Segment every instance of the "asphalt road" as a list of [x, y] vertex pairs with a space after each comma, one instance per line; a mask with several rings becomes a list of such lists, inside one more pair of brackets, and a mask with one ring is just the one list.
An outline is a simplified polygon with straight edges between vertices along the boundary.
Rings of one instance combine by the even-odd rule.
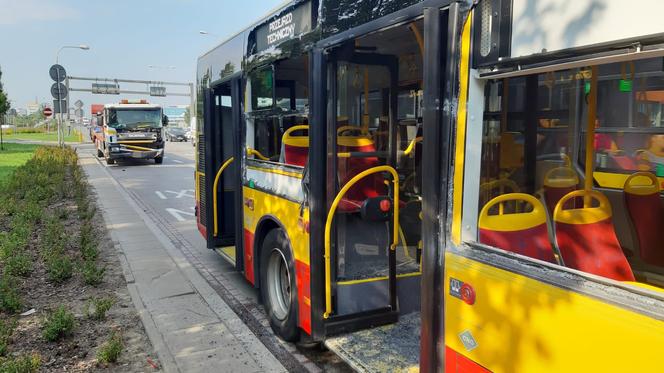
[[121, 161], [114, 165], [110, 165], [100, 162], [110, 173], [146, 211], [151, 214], [171, 241], [182, 250], [189, 252], [192, 263], [199, 271], [207, 274], [208, 282], [218, 282], [225, 289], [217, 290], [228, 298], [227, 303], [237, 303], [234, 308], [239, 315], [261, 339], [266, 346], [281, 360], [286, 359], [292, 360], [291, 370], [303, 370], [296, 364], [306, 361], [311, 361], [326, 371], [350, 371], [347, 365], [330, 352], [307, 348], [297, 348], [278, 339], [272, 332], [263, 313], [262, 307], [258, 304], [257, 293], [238, 271], [217, 253], [206, 248], [205, 241], [197, 229], [194, 212], [195, 198], [194, 180], [195, 156], [195, 149], [190, 142], [167, 142], [164, 160], [162, 165], [157, 165], [151, 160], [133, 160]]
[[207, 249], [205, 241], [196, 227], [196, 219], [194, 214], [195, 194], [193, 174], [195, 166], [195, 149], [190, 142], [167, 142], [163, 164], [157, 165], [151, 160], [135, 160], [121, 161], [115, 165], [107, 167], [113, 177], [177, 229], [178, 233], [196, 249], [207, 265], [229, 276], [233, 281], [233, 285], [242, 291], [242, 295], [256, 302], [257, 298], [254, 290], [233, 267], [215, 252]]

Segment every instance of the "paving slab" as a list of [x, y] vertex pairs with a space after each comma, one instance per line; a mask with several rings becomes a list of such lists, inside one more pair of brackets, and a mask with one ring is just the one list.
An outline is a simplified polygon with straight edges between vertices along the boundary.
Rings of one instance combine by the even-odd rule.
[[253, 372], [285, 372], [283, 365], [278, 361], [205, 280], [132, 199], [124, 189], [93, 156], [91, 148], [80, 147], [78, 153], [89, 182], [96, 192], [98, 204], [119, 254], [132, 299], [140, 315], [149, 337], [158, 355], [163, 370], [167, 372], [218, 372], [222, 371]]

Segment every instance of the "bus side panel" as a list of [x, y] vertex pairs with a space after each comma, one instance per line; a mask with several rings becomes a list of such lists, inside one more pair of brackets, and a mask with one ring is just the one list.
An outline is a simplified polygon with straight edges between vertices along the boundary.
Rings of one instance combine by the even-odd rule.
[[[305, 230], [308, 217], [308, 210], [304, 210], [304, 216], [300, 220], [300, 203], [259, 190], [244, 186], [243, 195], [245, 201], [244, 210], [245, 264], [245, 277], [253, 284], [258, 273], [254, 273], [254, 265], [256, 260], [260, 260], [254, 253], [254, 241], [260, 237], [255, 237], [257, 226], [263, 217], [267, 216], [278, 221], [285, 231], [291, 245], [296, 274], [296, 281], [298, 298], [299, 326], [308, 333], [311, 333], [310, 273], [309, 268], [309, 233]], [[258, 188], [259, 181], [254, 180]], [[299, 183], [301, 179], [293, 178]], [[253, 206], [252, 210], [247, 204]], [[245, 202], [252, 200], [249, 204]]]
[[664, 322], [630, 310], [569, 290], [561, 288], [447, 252], [445, 262], [445, 345], [449, 348], [493, 372], [580, 371], [661, 371], [664, 366]]

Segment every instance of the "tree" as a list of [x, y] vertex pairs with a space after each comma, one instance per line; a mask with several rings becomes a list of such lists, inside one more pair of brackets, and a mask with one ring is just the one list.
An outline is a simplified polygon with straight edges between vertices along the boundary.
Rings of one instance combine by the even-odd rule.
[[184, 114], [184, 118], [185, 126], [190, 126], [190, 120], [191, 116], [190, 111], [190, 107], [187, 107]]
[[9, 100], [7, 96], [4, 92], [1, 77], [2, 79], [2, 72], [0, 68], [0, 150], [4, 150], [2, 138], [2, 133], [3, 131], [1, 126], [4, 122], [5, 115], [10, 108]]

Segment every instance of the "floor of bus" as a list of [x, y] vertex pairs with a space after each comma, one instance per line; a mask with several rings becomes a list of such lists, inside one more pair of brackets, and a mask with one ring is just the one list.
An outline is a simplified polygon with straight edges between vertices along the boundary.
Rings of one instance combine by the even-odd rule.
[[325, 345], [344, 360], [354, 369], [359, 372], [414, 372], [419, 371], [419, 357], [421, 320], [419, 311], [400, 316], [397, 323], [327, 338]]

